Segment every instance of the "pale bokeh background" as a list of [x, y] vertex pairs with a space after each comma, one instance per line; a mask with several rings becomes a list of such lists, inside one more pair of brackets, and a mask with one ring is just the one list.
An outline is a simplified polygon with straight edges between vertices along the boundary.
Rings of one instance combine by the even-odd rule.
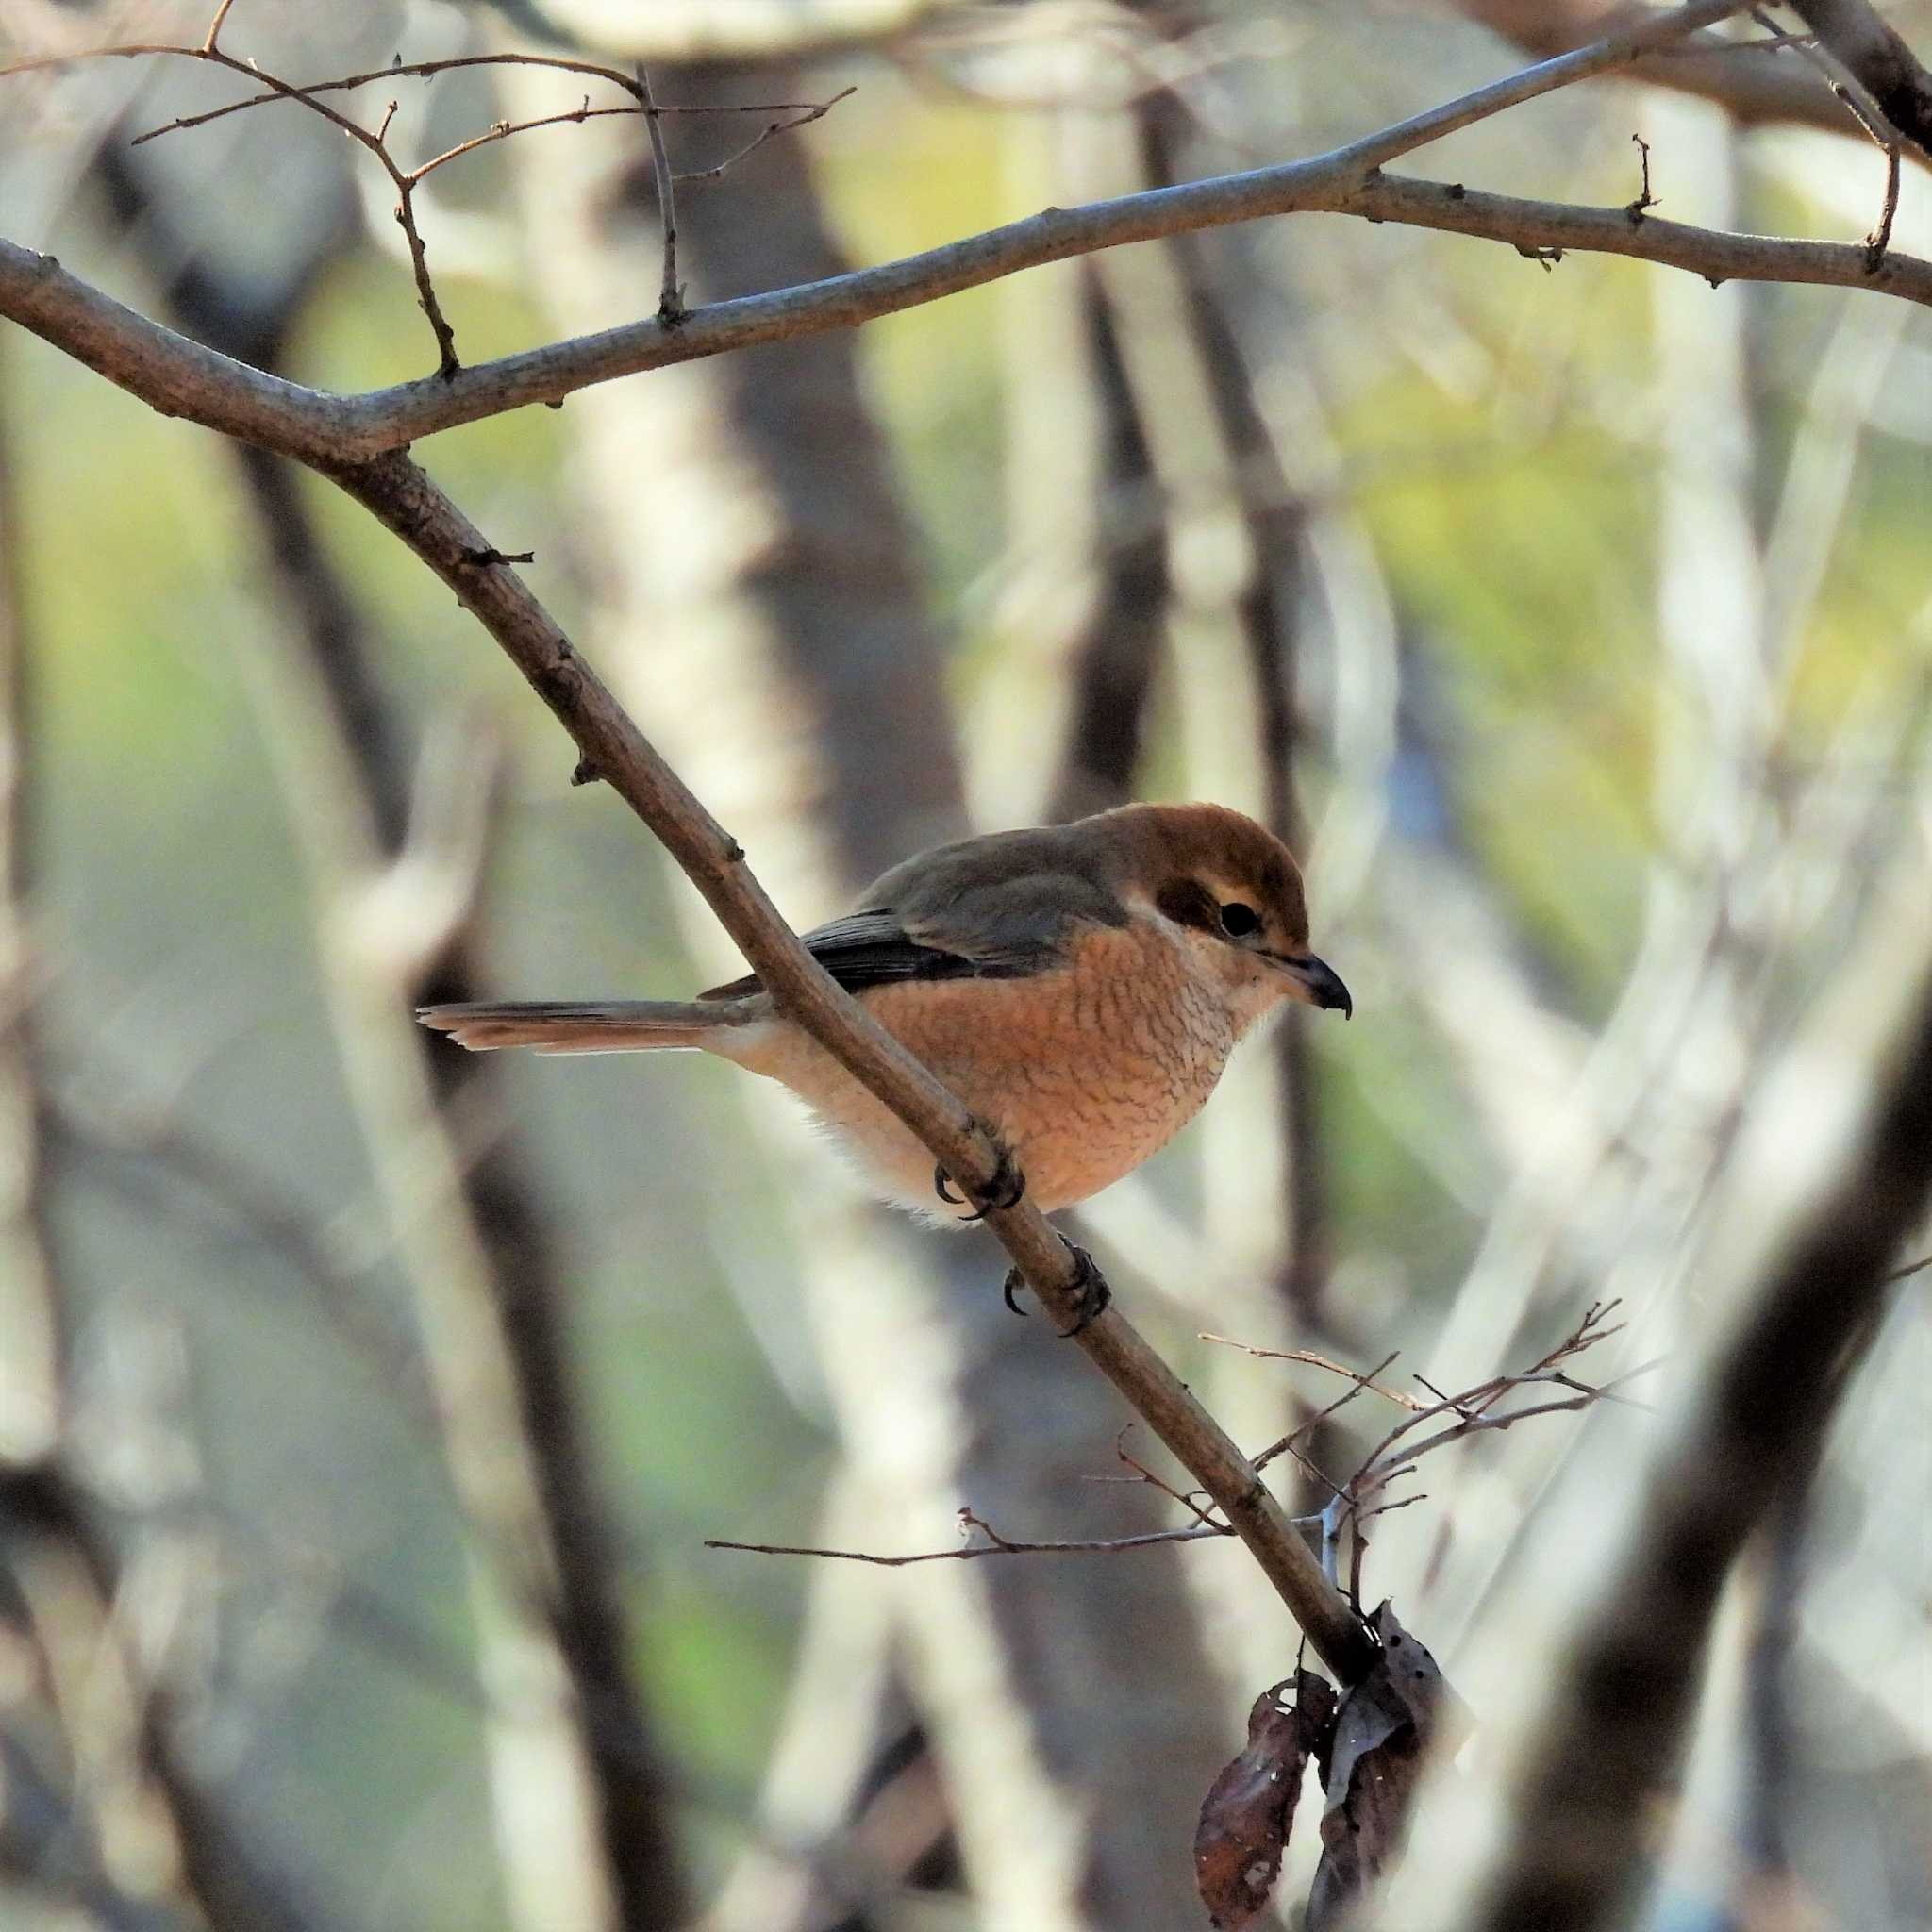
[[[923, 842], [1140, 796], [1208, 796], [1285, 821], [1263, 726], [1292, 686], [1291, 803], [1322, 951], [1356, 992], [1355, 1024], [1308, 1022], [1247, 1053], [1200, 1125], [1078, 1219], [1124, 1300], [1241, 1440], [1259, 1447], [1338, 1387], [1194, 1341], [1202, 1328], [1464, 1385], [1536, 1357], [1596, 1299], [1622, 1296], [1633, 1328], [1590, 1359], [1604, 1374], [1669, 1350], [1660, 1400], [1748, 1282], [1754, 1240], [1796, 1202], [1925, 946], [1931, 335], [1920, 313], [1868, 294], [1739, 286], [1317, 217], [1043, 270], [840, 337], [667, 371], [427, 441], [415, 454], [527, 575], [803, 926]], [[15, 332], [0, 340], [7, 558], [27, 667], [29, 915], [44, 1058], [49, 1242], [74, 1337], [74, 1456], [103, 1504], [192, 1777], [316, 1926], [576, 1924], [508, 1885], [458, 1511], [421, 1391], [412, 1290], [326, 1005], [306, 844], [341, 803], [315, 791], [316, 649], [367, 668], [350, 732], [402, 788], [424, 743], [473, 772], [498, 749], [475, 983], [506, 996], [678, 992], [735, 971], [729, 946], [613, 796], [570, 786], [572, 749], [478, 629], [400, 548], [319, 482], [270, 502], [227, 450]], [[869, 1570], [704, 1550], [707, 1536], [902, 1551], [949, 1546], [964, 1504], [1013, 1537], [1104, 1537], [1176, 1520], [1157, 1499], [1108, 1486], [1122, 1413], [1076, 1358], [998, 1309], [992, 1244], [907, 1232], [860, 1208], [779, 1093], [695, 1058], [511, 1063], [456, 1107], [461, 1144], [508, 1146], [547, 1266], [692, 1911], [724, 1927], [1190, 1924], [1191, 1806], [1294, 1641], [1233, 1549]], [[682, 198], [684, 275], [703, 301], [880, 261], [1054, 204], [1315, 151], [1508, 70], [1523, 55], [1451, 8], [968, 6], [818, 8], [721, 0], [709, 10], [550, 7], [611, 58], [647, 57], [662, 101], [854, 98]], [[1659, 1925], [1932, 1924], [1928, 1333], [1922, 1284], [1906, 1287], [1851, 1395], [1824, 1474], [1734, 1591]], [[140, 308], [204, 336], [275, 308], [275, 367], [356, 391], [434, 366], [379, 177], [338, 135], [277, 107], [127, 152], [125, 135], [233, 92], [186, 63], [107, 63], [5, 80], [4, 228]], [[1437, 1458], [1419, 1502], [1377, 1533], [1364, 1578], [1491, 1707], [1541, 1686], [1514, 1618], [1602, 1538], [1646, 1419], [1552, 1417]], [[440, 175], [422, 219], [465, 360], [648, 313], [658, 281], [649, 175], [634, 122], [529, 133]], [[1671, 218], [1853, 239], [1875, 215], [1882, 163], [1863, 138], [1733, 125], [1684, 96], [1605, 84], [1539, 101], [1404, 165], [1517, 192], [1611, 205], [1637, 192], [1637, 132]], [[241, 0], [225, 42], [296, 78], [521, 42], [527, 25], [479, 7], [380, 6], [334, 20]], [[77, 1878], [12, 1806], [0, 1854], [0, 1923], [180, 1924], [167, 1882]], [[396, 84], [403, 153], [577, 103], [581, 87], [531, 71]], [[89, 1816], [88, 1777], [41, 1695], [36, 1609], [0, 1655], [0, 1733]], [[194, 11], [0, 6], [17, 50], [201, 35]], [[668, 124], [681, 166], [706, 167], [747, 138], [738, 119]], [[1341, 1475], [1385, 1424], [1359, 1403], [1318, 1453]], [[1932, 246], [1924, 173], [1907, 165], [1896, 245]], [[941, 1769], [887, 1813], [869, 1794], [930, 1747]], [[696, 31], [743, 34], [742, 65], [689, 65]], [[1551, 1480], [1580, 1443], [1592, 1487]]]

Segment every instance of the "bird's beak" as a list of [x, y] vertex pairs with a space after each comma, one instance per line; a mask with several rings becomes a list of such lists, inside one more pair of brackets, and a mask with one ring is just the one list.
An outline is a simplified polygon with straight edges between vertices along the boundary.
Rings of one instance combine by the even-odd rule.
[[1345, 1019], [1352, 1016], [1353, 1001], [1350, 992], [1339, 975], [1323, 960], [1311, 955], [1290, 957], [1274, 955], [1276, 961], [1297, 989], [1291, 996], [1323, 1009], [1341, 1008]]

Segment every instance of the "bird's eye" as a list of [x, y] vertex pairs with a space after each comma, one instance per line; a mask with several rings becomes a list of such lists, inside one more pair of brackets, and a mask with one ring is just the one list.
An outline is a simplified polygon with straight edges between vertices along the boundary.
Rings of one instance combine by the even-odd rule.
[[1252, 935], [1259, 928], [1261, 921], [1255, 908], [1243, 903], [1234, 902], [1222, 905], [1218, 909], [1222, 931], [1230, 937], [1238, 939]]

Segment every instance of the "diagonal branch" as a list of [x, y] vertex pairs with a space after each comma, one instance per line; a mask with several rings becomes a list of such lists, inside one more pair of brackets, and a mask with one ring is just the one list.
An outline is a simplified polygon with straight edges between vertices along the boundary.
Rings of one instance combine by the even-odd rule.
[[1932, 77], [1902, 38], [1863, 0], [1790, 0], [1790, 8], [1804, 19], [1824, 49], [1853, 74], [1891, 125], [1923, 151], [1932, 156]]
[[[958, 1099], [835, 984], [791, 932], [744, 862], [744, 854], [658, 755], [518, 576], [498, 562], [483, 536], [411, 460], [392, 455], [362, 466], [317, 466], [409, 546], [483, 624], [570, 733], [588, 766], [631, 806], [685, 871], [780, 1006], [914, 1131], [958, 1184], [982, 1205], [999, 1185], [1003, 1152]], [[1245, 1456], [1117, 1308], [1109, 1308], [1079, 1332], [1076, 1342], [1189, 1470], [1227, 1518], [1320, 1655], [1344, 1683], [1357, 1680], [1374, 1654], [1369, 1637]], [[1080, 1318], [1085, 1282], [1079, 1263], [1030, 1200], [988, 1210], [986, 1219], [1058, 1328], [1070, 1331]]]

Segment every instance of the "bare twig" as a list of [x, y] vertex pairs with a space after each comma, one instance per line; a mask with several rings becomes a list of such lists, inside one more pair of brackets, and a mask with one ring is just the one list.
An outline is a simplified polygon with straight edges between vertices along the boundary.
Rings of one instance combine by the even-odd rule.
[[[672, 330], [654, 318], [459, 371], [348, 398], [251, 373], [164, 335], [34, 251], [0, 242], [0, 310], [159, 408], [309, 462], [361, 462], [431, 433], [532, 403], [553, 403], [594, 382], [761, 343], [850, 326], [1034, 266], [1130, 242], [1288, 212], [1338, 212], [1489, 239], [1521, 249], [1563, 248], [1620, 255], [1684, 269], [1710, 280], [1747, 279], [1865, 288], [1932, 305], [1932, 263], [1891, 253], [1874, 275], [1862, 247], [1724, 233], [1650, 218], [1634, 227], [1622, 208], [1596, 209], [1482, 193], [1457, 184], [1392, 178], [1372, 171], [1381, 136], [1316, 158], [1041, 214], [895, 262], [789, 290], [710, 305]], [[174, 47], [112, 51], [179, 54]]]
[[1887, 183], [1879, 221], [1867, 238], [1866, 248], [1869, 268], [1874, 273], [1882, 264], [1888, 252], [1901, 191], [1901, 159], [1899, 144], [1894, 141], [1883, 144], [1887, 159]]
[[978, 1530], [990, 1540], [951, 1549], [894, 1555], [824, 1547], [766, 1544], [707, 1538], [704, 1548], [757, 1554], [807, 1557], [894, 1568], [935, 1562], [1010, 1556], [1117, 1553], [1165, 1544], [1234, 1535], [1228, 1526], [1204, 1523], [1121, 1538], [1036, 1541], [1006, 1540], [969, 1509], [959, 1510], [962, 1528]]
[[[1459, 1420], [1453, 1425], [1417, 1442], [1407, 1444], [1396, 1454], [1371, 1459], [1356, 1481], [1361, 1495], [1381, 1489], [1399, 1475], [1407, 1473], [1424, 1455], [1484, 1430], [1505, 1430], [1523, 1420], [1543, 1414], [1582, 1409], [1601, 1400], [1629, 1401], [1616, 1393], [1623, 1384], [1661, 1365], [1658, 1359], [1642, 1364], [1609, 1382], [1599, 1385], [1574, 1384], [1562, 1377], [1534, 1376], [1512, 1378], [1512, 1388], [1551, 1379], [1578, 1391], [1565, 1399], [1555, 1399], [1507, 1411], [1461, 1410], [1452, 1402], [1442, 1403], [1441, 1409], [1457, 1411]], [[1439, 1409], [1415, 1418], [1418, 1424]]]
[[[437, 343], [439, 377], [446, 381], [459, 371], [454, 335], [433, 286], [413, 200], [415, 190], [429, 174], [477, 149], [531, 129], [621, 113], [643, 113], [649, 127], [666, 227], [666, 280], [658, 319], [673, 327], [683, 316], [675, 273], [675, 230], [669, 171], [659, 123], [662, 113], [709, 111], [696, 108], [660, 108], [652, 101], [641, 67], [635, 79], [596, 63], [531, 55], [481, 55], [405, 64], [334, 80], [297, 86], [254, 63], [229, 55], [217, 44], [233, 0], [222, 0], [206, 37], [198, 46], [132, 42], [38, 58], [0, 67], [0, 77], [101, 58], [178, 58], [209, 64], [258, 81], [266, 91], [219, 108], [183, 117], [133, 137], [135, 146], [166, 133], [200, 126], [231, 113], [275, 101], [291, 101], [320, 115], [375, 158], [397, 192], [395, 218], [404, 234], [420, 303]], [[318, 96], [401, 76], [427, 77], [460, 68], [503, 65], [534, 66], [607, 80], [633, 96], [629, 108], [591, 108], [587, 96], [579, 109], [518, 122], [503, 121], [411, 168], [402, 167], [388, 147], [388, 135], [400, 103], [391, 97], [373, 130], [324, 102]], [[824, 103], [784, 103], [714, 110], [790, 112], [795, 118], [773, 123], [740, 154], [692, 178], [715, 178], [774, 136], [816, 121], [856, 90], [850, 87]]]
[[[1135, 1474], [1133, 1479], [1151, 1487], [1191, 1513], [1199, 1524], [1209, 1528], [1217, 1535], [1229, 1534], [1226, 1524], [1213, 1518], [1210, 1509], [1197, 1501], [1195, 1495], [1179, 1491], [1137, 1458], [1125, 1448], [1124, 1440], [1135, 1424], [1130, 1424], [1123, 1427], [1115, 1441], [1116, 1457]], [[1093, 1479], [1124, 1481], [1129, 1479], [1102, 1477]]]
[[754, 139], [720, 162], [708, 168], [678, 173], [670, 177], [675, 181], [692, 183], [716, 181], [773, 139], [821, 119], [834, 107], [857, 92], [855, 84], [846, 87], [822, 103], [799, 108], [794, 118], [772, 122]]
[[1625, 208], [1625, 213], [1633, 224], [1641, 222], [1651, 208], [1660, 204], [1652, 192], [1650, 167], [1651, 148], [1640, 134], [1633, 133], [1632, 140], [1640, 152], [1641, 182], [1639, 194]]
[[1414, 1397], [1377, 1382], [1374, 1378], [1384, 1373], [1399, 1357], [1392, 1352], [1372, 1371], [1364, 1373], [1314, 1352], [1306, 1350], [1280, 1350], [1242, 1342], [1215, 1333], [1204, 1331], [1196, 1338], [1202, 1341], [1236, 1348], [1255, 1358], [1288, 1360], [1320, 1368], [1351, 1380], [1360, 1389], [1372, 1391], [1401, 1407], [1416, 1409], [1424, 1407]]
[[[1342, 1396], [1254, 1457], [1258, 1470], [1287, 1452], [1331, 1491], [1331, 1500], [1322, 1513], [1324, 1572], [1333, 1580], [1339, 1576], [1341, 1539], [1352, 1528], [1357, 1538], [1351, 1564], [1350, 1599], [1359, 1603], [1360, 1525], [1374, 1515], [1420, 1501], [1420, 1496], [1386, 1501], [1388, 1485], [1412, 1471], [1423, 1457], [1477, 1433], [1505, 1430], [1533, 1416], [1585, 1408], [1602, 1400], [1630, 1401], [1617, 1391], [1627, 1382], [1659, 1365], [1652, 1360], [1603, 1384], [1589, 1384], [1570, 1375], [1562, 1365], [1623, 1330], [1607, 1320], [1619, 1305], [1615, 1301], [1591, 1305], [1571, 1333], [1529, 1367], [1453, 1393], [1438, 1391], [1424, 1376], [1415, 1378], [1435, 1398], [1428, 1404], [1377, 1380], [1396, 1358], [1392, 1354], [1365, 1374], [1310, 1351], [1268, 1349], [1205, 1333], [1200, 1339], [1241, 1348], [1257, 1358], [1298, 1361], [1347, 1378], [1352, 1385]], [[1296, 1444], [1315, 1427], [1363, 1392], [1374, 1392], [1407, 1412], [1362, 1458], [1346, 1483], [1335, 1483], [1302, 1456]], [[1495, 1406], [1517, 1390], [1539, 1386], [1557, 1386], [1570, 1393], [1507, 1410]], [[1445, 1415], [1456, 1421], [1420, 1441], [1411, 1440], [1414, 1431]]]
[[1899, 34], [1864, 0], [1790, 0], [1790, 8], [1801, 16], [1815, 35], [1818, 47], [1849, 71], [1889, 125], [1927, 154], [1932, 154], [1932, 77]]
[[[487, 53], [397, 64], [331, 80], [300, 84], [294, 92], [305, 97], [355, 90], [380, 81], [430, 77], [463, 69], [500, 67], [538, 68], [608, 81], [634, 96], [632, 106], [592, 109], [588, 117], [641, 114], [634, 78], [620, 70], [583, 60], [517, 53]], [[656, 111], [662, 117], [744, 113], [799, 113], [815, 120], [856, 89], [848, 88], [829, 102], [772, 102], [705, 105], [658, 104]], [[38, 58], [0, 66], [0, 77], [70, 64], [85, 58], [170, 54], [194, 58], [200, 50], [168, 46], [133, 46], [85, 50]], [[159, 125], [132, 138], [134, 146], [170, 133], [193, 129], [241, 112], [290, 98], [283, 92], [269, 91]]]
[[1372, 172], [1410, 152], [1529, 100], [1628, 63], [1741, 10], [1748, 0], [1692, 0], [1649, 14], [1638, 24], [1574, 51], [1556, 57], [1359, 141], [1345, 150], [1355, 167]]
[[[1815, 67], [1855, 122], [1887, 158], [1887, 183], [1879, 220], [1866, 237], [1867, 266], [1874, 273], [1882, 263], [1888, 251], [1900, 192], [1901, 158], [1899, 134], [1857, 74], [1820, 41], [1790, 36], [1786, 42]], [[1770, 32], [1777, 31], [1761, 8], [1752, 8], [1752, 18]]]
[[662, 271], [658, 320], [668, 329], [681, 325], [687, 313], [683, 301], [683, 291], [677, 278], [676, 251], [677, 232], [675, 195], [675, 176], [672, 169], [658, 114], [655, 106], [645, 67], [640, 62], [636, 69], [637, 89], [643, 106], [651, 148], [662, 241]]

